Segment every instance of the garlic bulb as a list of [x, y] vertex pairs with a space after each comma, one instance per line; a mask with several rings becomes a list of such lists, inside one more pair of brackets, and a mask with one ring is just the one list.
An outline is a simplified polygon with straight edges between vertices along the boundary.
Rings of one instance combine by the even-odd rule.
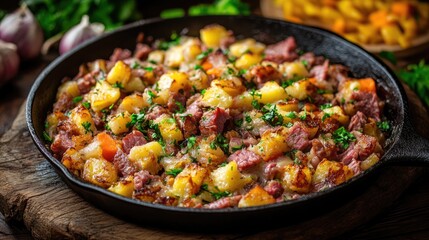
[[21, 7], [14, 12], [5, 16], [0, 24], [0, 39], [4, 41], [13, 43], [17, 46], [17, 50], [20, 57], [24, 60], [28, 60], [36, 57], [39, 55], [44, 39], [43, 32], [37, 20], [31, 12], [26, 5], [22, 5]]
[[4, 84], [9, 80], [13, 78], [17, 73], [19, 68], [20, 62], [20, 60], [17, 52], [17, 48], [15, 44], [11, 43], [0, 41], [0, 86]]
[[101, 35], [104, 31], [104, 25], [100, 23], [90, 23], [87, 15], [83, 15], [81, 22], [77, 25], [73, 27], [68, 31], [65, 34], [62, 38], [60, 42], [59, 51], [61, 55], [89, 39]]

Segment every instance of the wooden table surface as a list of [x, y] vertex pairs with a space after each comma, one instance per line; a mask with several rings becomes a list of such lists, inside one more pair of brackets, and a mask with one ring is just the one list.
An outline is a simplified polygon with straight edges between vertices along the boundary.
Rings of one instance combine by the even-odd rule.
[[[421, 176], [393, 203], [385, 203], [390, 206], [384, 211], [364, 224], [342, 235], [339, 239], [429, 239], [429, 168], [426, 168]], [[20, 107], [24, 102], [35, 78], [49, 62], [50, 62], [57, 56], [53, 55], [41, 57], [31, 63], [27, 63], [22, 66], [18, 75], [12, 82], [0, 88], [0, 137], [10, 128], [13, 121], [17, 115]], [[0, 213], [0, 239], [32, 239], [31, 234], [21, 222], [6, 222]], [[425, 53], [423, 55], [401, 62], [402, 65], [418, 61]], [[414, 114], [415, 118], [422, 114], [428, 114], [424, 110]]]

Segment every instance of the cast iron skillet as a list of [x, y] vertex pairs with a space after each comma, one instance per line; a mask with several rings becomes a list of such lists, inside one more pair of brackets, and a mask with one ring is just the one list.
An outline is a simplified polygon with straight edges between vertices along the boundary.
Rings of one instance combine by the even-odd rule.
[[[336, 207], [349, 197], [365, 189], [365, 185], [371, 184], [373, 173], [391, 163], [410, 164], [429, 164], [429, 142], [415, 133], [411, 125], [407, 108], [407, 98], [401, 85], [392, 72], [383, 63], [361, 48], [330, 32], [317, 28], [253, 16], [206, 16], [166, 20], [156, 19], [137, 22], [126, 26], [90, 41], [58, 58], [45, 69], [36, 80], [29, 95], [26, 108], [27, 124], [33, 140], [40, 151], [48, 160], [66, 184], [82, 197], [101, 209], [135, 223], [150, 224], [157, 226], [178, 228], [184, 230], [212, 230], [216, 231], [254, 227], [261, 227], [279, 224], [286, 224], [311, 217], [325, 209]], [[168, 38], [172, 32], [185, 33], [189, 35], [198, 36], [200, 28], [213, 23], [218, 23], [233, 31], [239, 38], [252, 37], [267, 44], [275, 43], [291, 35], [295, 37], [299, 48], [305, 51], [312, 51], [318, 55], [323, 55], [335, 63], [340, 63], [348, 66], [355, 77], [371, 77], [377, 80], [379, 95], [386, 100], [385, 113], [394, 128], [387, 142], [386, 152], [379, 162], [370, 169], [342, 185], [295, 200], [263, 206], [238, 209], [226, 209], [214, 210], [171, 207], [143, 202], [123, 197], [77, 179], [53, 156], [43, 141], [42, 135], [46, 114], [52, 107], [58, 87], [62, 78], [66, 76], [75, 76], [80, 64], [100, 58], [108, 58], [116, 47], [126, 48], [134, 50], [136, 37], [141, 32], [156, 38]], [[281, 220], [274, 221], [275, 217]]]

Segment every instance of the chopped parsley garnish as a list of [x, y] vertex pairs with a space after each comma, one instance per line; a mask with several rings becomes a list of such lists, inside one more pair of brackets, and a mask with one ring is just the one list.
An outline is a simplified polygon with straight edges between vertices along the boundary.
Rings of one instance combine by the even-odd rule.
[[321, 120], [322, 120], [323, 123], [326, 119], [327, 118], [331, 117], [331, 114], [327, 113], [323, 113], [325, 114], [323, 115]]
[[213, 142], [210, 143], [210, 148], [213, 149], [217, 149], [215, 148], [220, 147], [225, 154], [229, 154], [229, 146], [228, 141], [222, 134], [218, 134]]
[[245, 120], [247, 123], [251, 123], [252, 122], [252, 118], [248, 115], [245, 116]]
[[90, 107], [90, 103], [88, 102], [82, 102], [82, 105], [87, 109], [91, 108]]
[[149, 98], [148, 100], [149, 104], [153, 104], [153, 99], [158, 97], [157, 96], [154, 92], [153, 92], [149, 90], [148, 92]]
[[137, 69], [142, 67], [141, 66], [137, 61], [135, 61], [131, 64], [131, 68], [133, 69]]
[[262, 94], [258, 92], [254, 89], [251, 89], [249, 92], [250, 96], [251, 95], [253, 99], [251, 103], [251, 104], [254, 108], [259, 110], [260, 108], [261, 110], [261, 104], [254, 98], [258, 97], [261, 98], [262, 96]]
[[229, 196], [229, 195], [232, 194], [227, 191], [223, 191], [225, 192], [219, 191], [219, 190], [216, 186], [216, 190], [217, 188], [218, 192], [213, 192], [208, 189], [208, 185], [206, 184], [202, 184], [201, 187], [201, 189], [208, 192], [217, 200], [221, 198]]
[[196, 142], [196, 137], [194, 136], [192, 136], [188, 138], [187, 143], [187, 148], [190, 149], [194, 146], [195, 146]]
[[124, 88], [123, 84], [119, 82], [117, 82], [113, 84], [112, 87], [122, 89]]
[[174, 168], [172, 169], [171, 169], [165, 172], [167, 175], [171, 175], [175, 177], [184, 170], [180, 168]]
[[307, 69], [308, 67], [308, 61], [306, 60], [302, 60], [301, 62]]
[[177, 113], [181, 113], [185, 112], [186, 109], [185, 108], [181, 102], [175, 101], [176, 106], [179, 108], [176, 112]]
[[327, 103], [320, 105], [320, 109], [322, 110], [326, 109], [331, 108], [334, 106], [330, 103]]
[[267, 103], [268, 109], [265, 106], [263, 109], [264, 114], [263, 115], [261, 118], [266, 122], [273, 126], [278, 126], [283, 124], [283, 116], [280, 115], [277, 110], [276, 105], [268, 105]]
[[197, 65], [194, 66], [194, 70], [203, 69], [203, 67], [202, 66], [197, 64]]
[[151, 72], [155, 69], [152, 67], [144, 67], [143, 69], [146, 71]]
[[52, 139], [46, 131], [43, 131], [43, 137], [45, 141], [51, 143], [53, 140]]
[[284, 115], [287, 117], [293, 119], [294, 119], [298, 116], [294, 113], [296, 112], [289, 112]]
[[93, 133], [92, 132], [92, 131], [91, 127], [93, 125], [89, 122], [84, 122], [81, 124], [82, 126], [85, 130], [85, 134], [89, 132]]
[[160, 41], [158, 45], [158, 48], [162, 50], [168, 50], [170, 47], [175, 46], [180, 44], [181, 38], [177, 33], [173, 32], [170, 37], [170, 41]]
[[207, 50], [203, 52], [198, 55], [197, 55], [196, 59], [199, 60], [201, 60], [205, 58], [211, 53], [213, 52], [213, 48], [211, 48], [207, 49]]
[[246, 74], [248, 70], [246, 69], [240, 69], [238, 73], [238, 75], [242, 76], [242, 75]]
[[143, 113], [138, 113], [136, 114], [134, 113], [130, 115], [131, 121], [126, 124], [127, 129], [128, 128], [132, 128], [131, 127], [135, 126], [136, 129], [143, 133], [147, 131], [146, 129], [148, 124], [147, 123], [145, 120], [145, 114]]
[[342, 127], [338, 128], [333, 134], [333, 138], [334, 142], [344, 149], [347, 149], [349, 146], [350, 142], [355, 141], [356, 139], [354, 135], [346, 130], [343, 125]]
[[81, 96], [76, 96], [78, 97], [74, 97], [72, 101], [74, 102], [72, 103], [78, 103], [82, 101], [83, 97]]
[[376, 124], [379, 129], [384, 132], [388, 132], [389, 131], [391, 127], [389, 122], [387, 121], [379, 121], [381, 122], [377, 122]]
[[233, 151], [237, 151], [242, 149], [244, 147], [243, 143], [242, 145], [236, 146], [232, 146], [231, 148]]
[[304, 111], [303, 115], [302, 115], [298, 118], [300, 118], [300, 120], [304, 121], [307, 117], [307, 111]]

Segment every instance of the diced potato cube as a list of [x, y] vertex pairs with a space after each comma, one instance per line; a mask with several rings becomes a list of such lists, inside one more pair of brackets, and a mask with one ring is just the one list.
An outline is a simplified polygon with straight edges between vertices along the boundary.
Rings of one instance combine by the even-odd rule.
[[183, 135], [180, 129], [177, 124], [175, 119], [167, 114], [163, 114], [155, 120], [155, 123], [157, 123], [159, 127], [160, 132], [164, 140], [168, 142], [174, 142], [174, 141], [178, 142], [184, 140]]
[[157, 91], [153, 89], [147, 88], [146, 88], [143, 93], [143, 99], [144, 105], [146, 105], [148, 106], [153, 104], [154, 103], [162, 105], [166, 105], [170, 96], [170, 92], [168, 89], [164, 90]]
[[262, 56], [258, 54], [253, 54], [247, 53], [245, 54], [244, 54], [235, 61], [235, 67], [237, 67], [239, 69], [247, 69], [254, 65], [255, 65], [261, 62], [263, 58], [262, 57]]
[[95, 158], [91, 158], [86, 161], [84, 165], [82, 176], [83, 179], [91, 183], [104, 188], [108, 188], [109, 187], [116, 182], [118, 178], [118, 174], [116, 169], [112, 163], [102, 159]]
[[164, 90], [168, 90], [172, 92], [178, 92], [181, 90], [189, 88], [189, 82], [188, 77], [186, 73], [174, 71], [175, 72], [170, 72], [162, 75], [159, 80], [158, 83], [158, 87], [161, 91]]
[[264, 104], [277, 102], [277, 101], [286, 99], [287, 95], [285, 91], [277, 82], [271, 81], [270, 82], [266, 82], [264, 85], [258, 92], [261, 96], [259, 97], [255, 97], [255, 99]]
[[295, 82], [286, 88], [285, 90], [288, 95], [299, 100], [303, 100], [307, 98], [309, 95], [309, 91], [311, 88], [311, 82], [307, 80], [302, 80]]
[[224, 191], [233, 192], [241, 188], [252, 181], [251, 177], [247, 177], [240, 173], [238, 169], [236, 161], [232, 161], [227, 164], [214, 170], [211, 174], [211, 178], [214, 184], [220, 191]]
[[246, 110], [250, 110], [253, 108], [252, 104], [253, 98], [248, 91], [247, 91], [243, 93], [235, 97], [234, 96], [233, 102], [231, 108], [234, 108]]
[[192, 71], [189, 72], [189, 82], [193, 89], [200, 91], [209, 87], [210, 85], [207, 74], [202, 70], [200, 69]]
[[229, 108], [232, 104], [233, 99], [227, 92], [222, 89], [218, 87], [209, 87], [205, 92], [202, 99], [202, 103], [207, 106], [212, 107], [216, 107]]
[[158, 158], [163, 154], [163, 150], [161, 145], [157, 141], [153, 141], [140, 146], [134, 146], [130, 151], [128, 156], [131, 162], [136, 165], [139, 170], [147, 170], [152, 174], [156, 174], [162, 169], [158, 162]]
[[376, 155], [378, 154], [373, 153], [372, 154], [360, 163], [360, 169], [364, 171], [368, 169], [378, 162], [381, 159]]
[[123, 196], [131, 198], [134, 190], [134, 177], [130, 175], [126, 178], [122, 180], [117, 182], [109, 187], [108, 190], [112, 192], [116, 193]]
[[112, 85], [116, 84], [120, 84], [122, 87], [126, 86], [130, 79], [131, 75], [131, 68], [126, 64], [123, 61], [119, 60], [109, 72], [106, 78], [106, 81]]
[[290, 164], [285, 166], [282, 179], [282, 182], [284, 186], [293, 191], [300, 193], [307, 193], [311, 190], [312, 175], [311, 171], [308, 167], [303, 165]]
[[272, 196], [260, 186], [258, 185], [257, 185], [253, 188], [241, 198], [239, 202], [238, 207], [248, 207], [257, 206], [275, 203], [276, 201], [273, 196]]
[[289, 79], [297, 77], [306, 77], [309, 75], [308, 71], [302, 62], [295, 62], [289, 63], [287, 62], [280, 65], [279, 70]]
[[79, 96], [80, 94], [80, 93], [77, 82], [75, 81], [68, 81], [63, 83], [62, 83], [58, 90], [56, 97], [57, 100], [60, 98], [58, 97], [65, 93], [73, 97]]
[[85, 163], [84, 159], [82, 158], [80, 153], [74, 148], [69, 148], [63, 155], [61, 162], [69, 171], [78, 176], [79, 176], [84, 167], [84, 163]]
[[131, 122], [131, 118], [129, 113], [126, 111], [118, 114], [111, 119], [109, 120], [108, 125], [111, 131], [116, 135], [129, 131], [129, 129], [127, 126], [128, 123]]
[[70, 116], [71, 121], [76, 125], [81, 135], [88, 134], [93, 134], [96, 132], [96, 128], [94, 122], [90, 113], [86, 108], [82, 107], [76, 107], [71, 111]]
[[276, 105], [278, 110], [284, 111], [287, 112], [298, 112], [299, 110], [299, 102], [297, 101], [291, 101], [285, 102], [281, 101], [283, 102], [278, 102]]
[[182, 62], [184, 62], [183, 48], [180, 44], [179, 46], [173, 46], [168, 49], [165, 53], [165, 57], [164, 64], [172, 68], [176, 68], [180, 66]]
[[274, 131], [266, 131], [262, 134], [260, 142], [252, 148], [254, 152], [262, 157], [264, 161], [268, 161], [282, 155], [286, 152], [291, 150], [286, 141], [287, 132], [287, 128], [282, 127]]
[[138, 77], [132, 77], [129, 82], [125, 85], [123, 90], [128, 93], [136, 91], [141, 92], [143, 92], [146, 86], [145, 85], [143, 81]]
[[82, 159], [87, 160], [91, 158], [101, 158], [102, 156], [102, 149], [99, 141], [93, 141], [80, 150], [79, 149], [79, 154], [80, 154]]
[[205, 166], [216, 166], [220, 164], [226, 160], [226, 157], [224, 153], [220, 147], [216, 145], [213, 148], [212, 142], [215, 141], [215, 135], [212, 135], [206, 138], [201, 138], [197, 140], [198, 148], [194, 148], [189, 151], [190, 156], [191, 156], [196, 159], [201, 164]]
[[199, 191], [202, 184], [208, 173], [207, 168], [201, 167], [196, 164], [188, 164], [185, 169], [177, 175], [174, 181], [171, 191], [172, 195], [178, 196], [182, 198], [189, 198], [195, 194]]
[[197, 56], [202, 52], [199, 40], [198, 40], [194, 38], [188, 38], [183, 45], [183, 50], [184, 60], [189, 63], [196, 59]]
[[207, 47], [212, 48], [216, 48], [220, 46], [221, 40], [225, 38], [229, 35], [227, 30], [222, 26], [217, 24], [213, 24], [205, 27], [200, 30], [200, 37], [202, 41]]
[[211, 82], [211, 86], [213, 87], [217, 87], [222, 89], [226, 92], [231, 96], [234, 97], [244, 92], [247, 89], [243, 85], [240, 79], [236, 78], [232, 78], [230, 79], [214, 80]]
[[323, 112], [323, 114], [328, 114], [330, 117], [335, 119], [343, 125], [348, 125], [349, 121], [349, 116], [345, 115], [344, 111], [343, 110], [340, 106], [334, 106], [330, 108], [326, 108], [322, 110]]
[[164, 62], [164, 58], [165, 52], [161, 50], [156, 50], [151, 52], [150, 52], [148, 56], [148, 59], [147, 60], [151, 62], [162, 63]]
[[326, 160], [328, 159], [323, 159], [317, 167], [315, 172], [313, 176], [313, 185], [319, 185], [319, 188], [331, 187], [345, 182], [355, 175], [354, 174], [353, 171], [346, 165], [340, 162], [332, 161]]
[[187, 154], [182, 157], [180, 158], [174, 156], [170, 157], [163, 157], [160, 161], [160, 163], [166, 172], [167, 171], [174, 169], [184, 169], [186, 165], [191, 163], [192, 161]]
[[94, 89], [91, 90], [88, 94], [88, 99], [91, 105], [91, 109], [96, 112], [98, 112], [110, 106], [115, 103], [120, 97], [120, 92], [119, 88], [115, 88], [105, 81], [98, 81]]
[[241, 40], [234, 43], [229, 47], [230, 51], [231, 54], [236, 57], [239, 57], [245, 53], [249, 51], [255, 54], [260, 54], [264, 51], [265, 47], [265, 45], [261, 43], [255, 41], [255, 39], [251, 38], [247, 38], [242, 40]]
[[129, 95], [124, 98], [118, 107], [117, 111], [120, 112], [124, 112], [126, 111], [132, 114], [133, 113], [139, 113], [142, 108], [149, 106], [146, 102], [143, 101], [143, 99], [142, 95], [138, 94], [131, 94], [133, 95]]

